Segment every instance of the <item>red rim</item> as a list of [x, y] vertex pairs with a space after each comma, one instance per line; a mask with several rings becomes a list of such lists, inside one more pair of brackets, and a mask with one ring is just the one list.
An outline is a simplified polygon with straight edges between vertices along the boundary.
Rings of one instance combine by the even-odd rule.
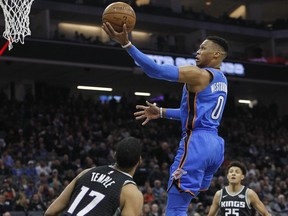
[[2, 55], [7, 48], [9, 44], [9, 43], [8, 39], [2, 48], [1, 48], [0, 52], [0, 56], [2, 56]]

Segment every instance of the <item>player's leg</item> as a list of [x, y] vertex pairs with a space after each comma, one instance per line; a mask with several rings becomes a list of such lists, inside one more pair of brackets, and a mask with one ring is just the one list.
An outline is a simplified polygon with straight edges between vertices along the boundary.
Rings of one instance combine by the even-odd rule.
[[168, 192], [168, 197], [165, 215], [168, 216], [187, 216], [187, 210], [190, 203], [192, 199], [193, 198], [191, 194], [189, 193], [184, 192], [180, 193], [177, 188], [173, 185]]
[[210, 163], [205, 172], [204, 175], [200, 190], [203, 191], [207, 190], [209, 187], [211, 182], [214, 175], [222, 164], [224, 160], [224, 140], [220, 137], [219, 136], [216, 140], [214, 151], [214, 154], [210, 156], [213, 158]]

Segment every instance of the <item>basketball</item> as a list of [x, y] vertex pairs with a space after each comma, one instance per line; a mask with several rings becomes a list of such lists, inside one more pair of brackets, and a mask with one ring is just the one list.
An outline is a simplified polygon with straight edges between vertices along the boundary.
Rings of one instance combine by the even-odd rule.
[[123, 2], [116, 2], [109, 4], [105, 9], [102, 15], [102, 22], [108, 22], [111, 24], [115, 31], [120, 32], [122, 32], [123, 28], [123, 25], [126, 24], [127, 30], [129, 32], [130, 32], [134, 29], [136, 22], [136, 15], [132, 7], [129, 5]]

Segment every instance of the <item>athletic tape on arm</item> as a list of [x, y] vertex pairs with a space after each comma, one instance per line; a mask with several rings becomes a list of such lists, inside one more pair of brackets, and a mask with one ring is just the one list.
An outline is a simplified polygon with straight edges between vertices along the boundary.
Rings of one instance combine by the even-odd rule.
[[143, 53], [140, 51], [134, 46], [130, 47], [132, 48], [127, 49], [127, 51], [132, 58], [136, 61], [143, 70], [149, 77], [159, 79], [177, 82], [178, 81], [179, 71], [177, 67], [172, 65], [159, 65]]
[[177, 109], [167, 108], [166, 107], [165, 118], [170, 119], [177, 120], [181, 120], [180, 115], [180, 108]]

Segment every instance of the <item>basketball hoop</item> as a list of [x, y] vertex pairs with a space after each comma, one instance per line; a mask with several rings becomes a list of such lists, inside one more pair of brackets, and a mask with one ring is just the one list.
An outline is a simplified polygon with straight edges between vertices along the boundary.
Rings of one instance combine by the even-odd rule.
[[13, 47], [12, 43], [18, 43], [19, 41], [23, 44], [24, 44], [24, 40], [26, 36], [31, 35], [31, 32], [29, 28], [29, 15], [31, 7], [32, 4], [34, 0], [0, 0], [0, 4], [2, 8], [4, 13], [5, 23], [5, 31], [3, 32], [3, 36], [8, 42], [9, 40], [9, 49], [10, 51]]

